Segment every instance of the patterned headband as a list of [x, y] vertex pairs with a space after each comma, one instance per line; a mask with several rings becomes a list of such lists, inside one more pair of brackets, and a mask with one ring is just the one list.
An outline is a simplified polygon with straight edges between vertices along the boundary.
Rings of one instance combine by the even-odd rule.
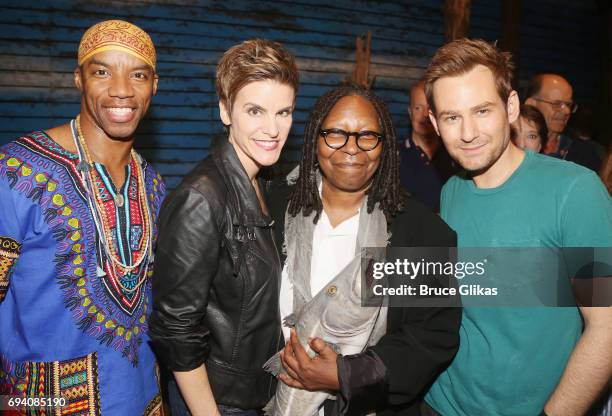
[[149, 35], [144, 31], [138, 27], [128, 22], [119, 20], [108, 20], [96, 24], [88, 29], [83, 36], [80, 43], [78, 53], [78, 66], [82, 65], [84, 62], [95, 54], [110, 50], [116, 50], [128, 53], [140, 59], [150, 66], [155, 70], [156, 62], [156, 53], [154, 45]]

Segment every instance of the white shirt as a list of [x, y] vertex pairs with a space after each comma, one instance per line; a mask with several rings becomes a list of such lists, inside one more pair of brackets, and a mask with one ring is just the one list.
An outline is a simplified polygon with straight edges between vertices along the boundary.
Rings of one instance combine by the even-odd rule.
[[[323, 210], [313, 232], [311, 269], [310, 270], [310, 284], [311, 294], [314, 296], [323, 288], [354, 258], [356, 242], [359, 225], [359, 212], [336, 226], [332, 227], [326, 214]], [[281, 321], [287, 316], [293, 312], [293, 286], [289, 278], [286, 263], [283, 268], [279, 302]], [[283, 326], [283, 332], [286, 342], [290, 335], [290, 329]]]

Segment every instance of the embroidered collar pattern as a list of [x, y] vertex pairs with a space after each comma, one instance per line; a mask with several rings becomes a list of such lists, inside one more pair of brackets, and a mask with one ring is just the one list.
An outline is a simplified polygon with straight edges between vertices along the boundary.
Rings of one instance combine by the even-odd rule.
[[[138, 350], [144, 335], [148, 330], [146, 321], [149, 314], [150, 279], [131, 293], [112, 283], [117, 276], [111, 275], [112, 270], [96, 236], [95, 226], [87, 204], [85, 191], [77, 168], [78, 156], [62, 148], [43, 132], [35, 132], [5, 147], [8, 153], [0, 153], [0, 176], [6, 177], [10, 187], [39, 205], [44, 219], [57, 242], [55, 267], [64, 305], [69, 309], [78, 328], [101, 343], [118, 351], [136, 367], [138, 363]], [[132, 203], [123, 214], [115, 209], [110, 222], [118, 230], [128, 231], [124, 234], [115, 231], [113, 238], [124, 238], [126, 253], [128, 249], [133, 254], [142, 247], [142, 223], [143, 214], [136, 203]], [[155, 224], [158, 207], [165, 189], [160, 177], [143, 161], [143, 169], [147, 174], [143, 192], [146, 196], [151, 214], [151, 224]], [[134, 201], [134, 196], [140, 191], [139, 186], [130, 173], [124, 188], [129, 201]], [[129, 287], [132, 276], [123, 276], [125, 285]], [[106, 276], [98, 276], [100, 267], [106, 272]], [[156, 239], [154, 226], [151, 231]], [[129, 224], [124, 219], [129, 216]]]

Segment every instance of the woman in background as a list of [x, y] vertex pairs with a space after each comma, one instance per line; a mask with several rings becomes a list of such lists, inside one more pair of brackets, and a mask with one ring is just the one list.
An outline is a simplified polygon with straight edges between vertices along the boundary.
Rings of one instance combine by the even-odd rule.
[[513, 126], [516, 132], [516, 136], [514, 140], [516, 145], [522, 149], [529, 149], [539, 154], [545, 148], [548, 137], [548, 132], [545, 120], [541, 112], [536, 108], [530, 105], [522, 104], [520, 108], [520, 116]]

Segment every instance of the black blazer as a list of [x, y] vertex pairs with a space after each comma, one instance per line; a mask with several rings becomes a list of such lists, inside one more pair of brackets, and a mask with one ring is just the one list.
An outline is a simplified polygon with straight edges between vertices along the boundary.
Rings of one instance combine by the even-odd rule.
[[[376, 408], [377, 415], [420, 415], [419, 406], [425, 393], [441, 372], [446, 369], [454, 357], [459, 347], [459, 330], [462, 312], [460, 307], [438, 308], [392, 308], [388, 309], [387, 324], [387, 333], [377, 344], [370, 349], [384, 365], [382, 371], [387, 373], [384, 380], [371, 380], [375, 384], [362, 388], [349, 387], [351, 397], [347, 414], [354, 415], [364, 414], [366, 409]], [[404, 210], [390, 221], [389, 229], [391, 233], [390, 247], [456, 247], [456, 234], [444, 221], [421, 203], [411, 197], [407, 197]], [[290, 189], [286, 184], [275, 182], [270, 192], [270, 210], [275, 222], [275, 234], [278, 241], [277, 247], [282, 247], [284, 220]], [[346, 392], [346, 385], [355, 386], [366, 384], [363, 380], [343, 380], [340, 374], [342, 390]], [[373, 377], [373, 371], [361, 371], [354, 369], [350, 373], [355, 377]], [[372, 353], [367, 353], [362, 363], [372, 363]], [[350, 361], [357, 366], [360, 359]], [[341, 403], [343, 397], [337, 397]]]

